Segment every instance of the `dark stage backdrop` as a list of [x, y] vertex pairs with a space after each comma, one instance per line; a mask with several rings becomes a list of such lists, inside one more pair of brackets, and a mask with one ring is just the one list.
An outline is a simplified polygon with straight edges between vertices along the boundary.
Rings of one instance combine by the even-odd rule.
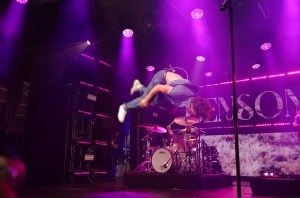
[[[285, 74], [279, 77], [273, 76], [268, 76], [257, 79], [246, 79], [237, 82], [238, 125], [241, 168], [242, 176], [252, 176], [259, 175], [263, 168], [285, 174], [300, 174], [300, 151], [299, 146], [300, 142], [297, 130], [293, 127], [293, 123], [300, 97], [300, 91], [298, 83], [299, 74], [289, 75]], [[203, 138], [208, 145], [216, 147], [219, 153], [219, 160], [225, 172], [232, 175], [236, 174], [235, 160], [234, 133], [232, 110], [232, 83], [223, 83], [203, 86], [201, 90], [201, 94], [208, 98], [213, 107], [213, 112], [210, 121], [200, 124], [200, 128], [207, 132]]]

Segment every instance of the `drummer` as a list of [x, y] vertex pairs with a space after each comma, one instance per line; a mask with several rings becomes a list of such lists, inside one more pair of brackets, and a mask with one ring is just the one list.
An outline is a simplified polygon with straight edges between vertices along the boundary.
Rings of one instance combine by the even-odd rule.
[[186, 115], [192, 115], [197, 117], [201, 117], [203, 121], [207, 118], [211, 108], [207, 100], [197, 95], [200, 87], [172, 71], [166, 69], [160, 71], [156, 73], [147, 87], [141, 84], [139, 80], [134, 80], [133, 85], [130, 91], [130, 94], [137, 92], [142, 95], [137, 98], [123, 104], [119, 107], [118, 116], [119, 123], [123, 123], [126, 116], [128, 110], [136, 108], [144, 108], [148, 107], [151, 102], [158, 104], [163, 100], [163, 96], [169, 100], [176, 107], [186, 107]]
[[[205, 132], [201, 130], [194, 126], [192, 126], [196, 124], [200, 121], [197, 118], [189, 116], [190, 117], [182, 116], [182, 117], [178, 117], [173, 120], [167, 127], [167, 130], [171, 138], [170, 139], [170, 145], [175, 145], [177, 148], [179, 144], [184, 150], [186, 152], [190, 151], [190, 149], [194, 146], [195, 146], [195, 139], [201, 135], [205, 134]], [[182, 129], [178, 131], [179, 130], [172, 130], [171, 127], [174, 123], [186, 127]]]

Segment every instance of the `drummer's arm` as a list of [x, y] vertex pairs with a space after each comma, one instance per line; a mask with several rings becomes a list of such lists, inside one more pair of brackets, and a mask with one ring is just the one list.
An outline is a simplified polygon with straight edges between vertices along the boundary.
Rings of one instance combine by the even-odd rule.
[[159, 85], [155, 85], [154, 87], [143, 100], [141, 100], [140, 104], [139, 104], [141, 108], [145, 108], [148, 107], [150, 100], [160, 92], [165, 94], [169, 94], [173, 88], [173, 87], [168, 85], [164, 85], [158, 84]]
[[174, 122], [173, 120], [172, 123], [167, 126], [167, 130], [170, 136], [172, 136], [174, 134], [171, 128], [171, 126]]

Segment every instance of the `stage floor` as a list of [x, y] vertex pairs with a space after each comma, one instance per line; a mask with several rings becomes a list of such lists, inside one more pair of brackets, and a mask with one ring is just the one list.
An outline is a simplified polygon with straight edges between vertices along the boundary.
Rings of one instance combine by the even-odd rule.
[[[147, 187], [143, 188], [139, 187], [127, 187], [123, 185], [123, 178], [118, 178], [116, 179], [107, 179], [93, 183], [77, 184], [59, 184], [51, 185], [29, 186], [23, 189], [18, 193], [20, 198], [98, 198], [102, 197], [115, 198], [166, 198], [170, 197], [191, 198], [197, 198], [201, 197], [210, 198], [236, 198], [237, 196], [236, 185], [234, 181], [232, 185], [227, 187], [212, 189], [198, 190], [200, 189], [190, 189], [168, 188], [155, 188]], [[255, 196], [253, 195], [248, 181], [242, 181], [242, 198], [266, 198], [269, 196]]]
[[232, 178], [230, 175], [222, 174], [186, 174], [164, 173], [159, 173], [153, 172], [149, 173], [141, 172], [136, 172], [128, 172], [123, 175], [123, 185], [130, 187], [144, 187], [163, 188], [167, 188], [190, 189], [203, 189], [220, 188], [230, 186], [232, 185]]

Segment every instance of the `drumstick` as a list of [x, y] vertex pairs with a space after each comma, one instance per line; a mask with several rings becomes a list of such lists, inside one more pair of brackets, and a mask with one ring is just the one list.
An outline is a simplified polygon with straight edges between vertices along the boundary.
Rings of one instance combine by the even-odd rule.
[[167, 126], [167, 130], [170, 136], [172, 136], [174, 134], [171, 128], [171, 126], [174, 122], [174, 120], [171, 122], [172, 123]]

